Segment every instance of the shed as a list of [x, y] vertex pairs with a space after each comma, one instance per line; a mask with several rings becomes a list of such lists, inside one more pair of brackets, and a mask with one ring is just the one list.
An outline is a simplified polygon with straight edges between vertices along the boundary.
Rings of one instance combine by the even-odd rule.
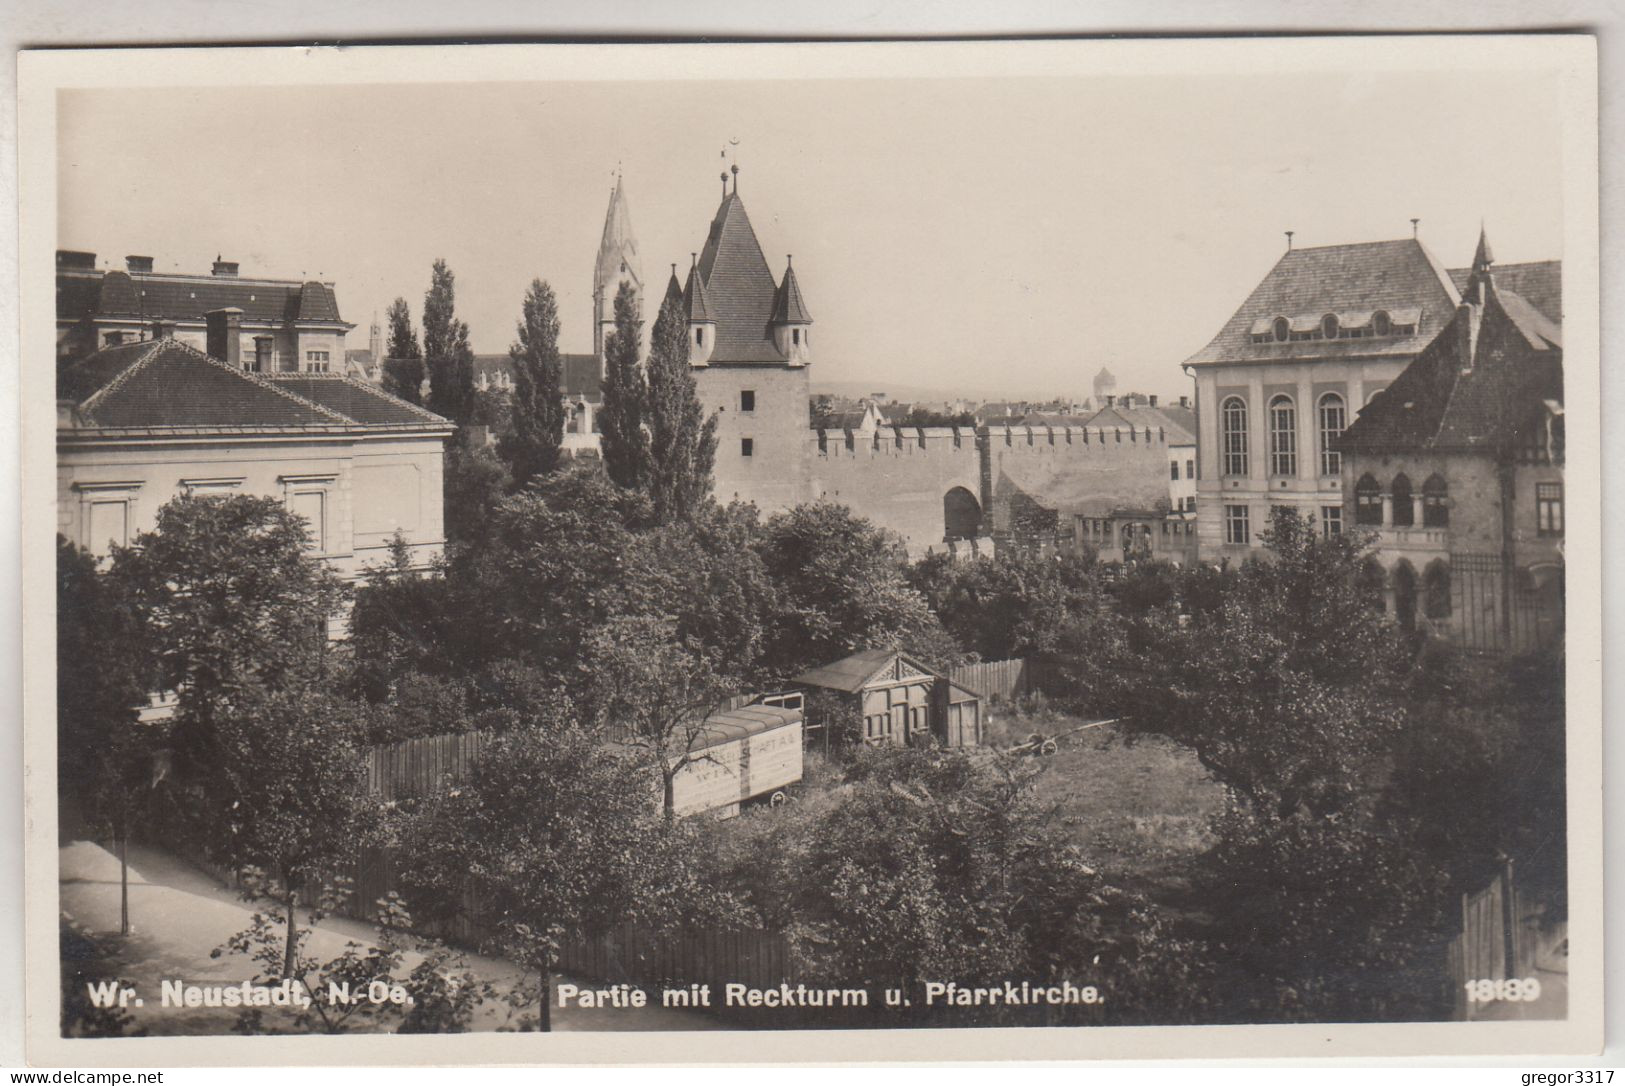
[[[790, 682], [811, 692], [824, 691], [856, 721], [860, 720], [859, 739], [872, 745], [919, 745], [931, 743], [949, 746], [978, 745], [982, 732], [982, 695], [895, 649], [863, 650], [821, 667], [802, 672]], [[814, 703], [808, 703], [808, 736], [818, 738], [827, 749], [835, 720], [818, 719]]]

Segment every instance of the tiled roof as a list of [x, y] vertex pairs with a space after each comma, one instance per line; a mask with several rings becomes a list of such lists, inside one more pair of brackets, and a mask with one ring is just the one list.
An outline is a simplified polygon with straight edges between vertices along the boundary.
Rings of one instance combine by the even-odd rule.
[[[1162, 431], [1169, 445], [1187, 445], [1195, 443], [1194, 420], [1189, 409], [1171, 408], [1167, 409], [1144, 406], [1127, 407], [1115, 405], [1101, 409], [1089, 418], [1085, 425], [1093, 427], [1133, 429], [1142, 432], [1146, 430]], [[1188, 417], [1188, 424], [1181, 422], [1173, 415], [1173, 411], [1181, 411]]]
[[[369, 386], [338, 375], [322, 377], [257, 375], [235, 368], [171, 337], [107, 348], [63, 369], [58, 378], [59, 397], [75, 401], [84, 428], [110, 430], [300, 431], [305, 430], [349, 430], [382, 426], [409, 426], [439, 429], [452, 425], [444, 419], [404, 404]], [[313, 381], [322, 383], [315, 396], [305, 396]]]
[[[1499, 289], [1515, 293], [1531, 304], [1549, 319], [1560, 324], [1563, 317], [1561, 299], [1561, 260], [1546, 261], [1493, 266], [1493, 275]], [[1464, 291], [1472, 272], [1472, 268], [1450, 269], [1449, 274], [1459, 293]]]
[[937, 675], [931, 669], [895, 649], [872, 649], [859, 651], [833, 663], [802, 672], [790, 680], [792, 684], [818, 687], [851, 693], [859, 690], [896, 659], [900, 657], [917, 670], [930, 675]]
[[689, 321], [712, 321], [717, 320], [709, 302], [704, 282], [700, 278], [697, 264], [692, 266], [682, 293], [682, 298], [685, 312]]
[[333, 289], [325, 283], [228, 277], [130, 273], [117, 269], [104, 272], [62, 271], [57, 274], [57, 317], [72, 320], [94, 317], [111, 317], [202, 321], [210, 310], [229, 307], [242, 309], [244, 321], [314, 321], [342, 323]]
[[778, 289], [738, 194], [734, 192], [724, 198], [713, 220], [698, 265], [705, 287], [707, 300], [718, 323], [716, 345], [709, 359], [713, 363], [783, 363], [788, 361], [773, 342], [769, 325]]
[[773, 323], [811, 323], [812, 319], [804, 303], [792, 265], [787, 263], [786, 272], [776, 294], [771, 318]]
[[[1416, 238], [1288, 250], [1209, 343], [1187, 360], [1187, 364], [1287, 361], [1310, 357], [1409, 355], [1421, 350], [1452, 316], [1460, 295], [1448, 272]], [[1386, 310], [1391, 313], [1411, 307], [1420, 311], [1416, 332], [1410, 335], [1257, 343], [1252, 338], [1255, 326], [1278, 317], [1311, 322], [1303, 330], [1314, 327], [1323, 313], [1355, 314]]]
[[[1533, 438], [1543, 419], [1543, 400], [1562, 401], [1562, 354], [1559, 329], [1520, 295], [1501, 289], [1497, 270], [1495, 287], [1488, 291], [1483, 305], [1466, 305], [1398, 378], [1362, 409], [1339, 443], [1347, 451], [1382, 451], [1419, 448], [1486, 449], [1505, 448]], [[1473, 357], [1463, 357], [1470, 339]]]
[[381, 426], [446, 425], [446, 420], [431, 412], [390, 395], [371, 385], [340, 374], [277, 373], [266, 375], [275, 385], [364, 426]]

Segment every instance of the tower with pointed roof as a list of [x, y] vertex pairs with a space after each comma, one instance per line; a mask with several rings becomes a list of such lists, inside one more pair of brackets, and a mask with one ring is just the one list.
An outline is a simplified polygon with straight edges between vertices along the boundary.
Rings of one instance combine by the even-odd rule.
[[605, 343], [614, 326], [614, 302], [622, 283], [629, 283], [636, 294], [641, 308], [643, 280], [636, 239], [632, 229], [629, 212], [621, 177], [617, 174], [615, 187], [611, 195], [594, 272], [593, 299], [594, 353], [602, 370]]
[[[808, 500], [811, 486], [807, 429], [809, 391], [810, 333], [812, 318], [788, 256], [782, 277], [775, 277], [740, 198], [737, 166], [722, 174], [723, 194], [701, 250], [694, 255], [680, 297], [688, 322], [690, 358], [702, 407], [719, 421], [713, 492], [719, 502], [748, 501], [766, 514]], [[667, 291], [677, 288], [676, 267]]]

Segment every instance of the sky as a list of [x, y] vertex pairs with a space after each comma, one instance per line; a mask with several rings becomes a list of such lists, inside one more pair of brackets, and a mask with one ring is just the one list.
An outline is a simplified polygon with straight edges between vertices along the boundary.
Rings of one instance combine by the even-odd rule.
[[456, 274], [457, 308], [481, 354], [506, 350], [530, 279], [545, 278], [559, 295], [565, 350], [591, 350], [591, 276], [611, 187], [621, 171], [646, 278], [654, 292], [701, 247], [721, 194], [722, 149], [740, 165], [739, 191], [776, 277], [790, 253], [814, 323], [813, 383], [856, 383], [876, 392], [915, 387], [978, 397], [1084, 397], [1102, 365], [1118, 375], [1118, 388], [1174, 396], [1191, 392], [1178, 363], [1205, 345], [1281, 255], [1290, 229], [1298, 247], [1408, 237], [1416, 216], [1422, 239], [1448, 267], [1469, 264], [1482, 221], [1501, 263], [1561, 258], [1561, 133], [1554, 78], [1531, 72], [1316, 73], [1121, 76], [140, 88], [61, 91], [58, 102], [58, 247], [95, 251], [102, 266], [122, 267], [125, 254], [153, 255], [157, 270], [207, 272], [217, 253], [249, 275], [334, 281], [352, 347], [365, 347], [372, 316], [403, 295], [418, 316], [433, 260], [443, 256]]

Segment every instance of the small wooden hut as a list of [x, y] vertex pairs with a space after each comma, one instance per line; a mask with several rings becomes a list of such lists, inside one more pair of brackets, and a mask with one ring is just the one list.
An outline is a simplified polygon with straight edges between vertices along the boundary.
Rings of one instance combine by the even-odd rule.
[[969, 746], [981, 743], [984, 715], [982, 695], [895, 649], [864, 650], [793, 677], [792, 684], [809, 692], [807, 726], [810, 741], [827, 748], [833, 742], [841, 742], [840, 729], [828, 710], [818, 711], [817, 705], [838, 706], [840, 716], [858, 722], [858, 739], [872, 745], [920, 745]]

